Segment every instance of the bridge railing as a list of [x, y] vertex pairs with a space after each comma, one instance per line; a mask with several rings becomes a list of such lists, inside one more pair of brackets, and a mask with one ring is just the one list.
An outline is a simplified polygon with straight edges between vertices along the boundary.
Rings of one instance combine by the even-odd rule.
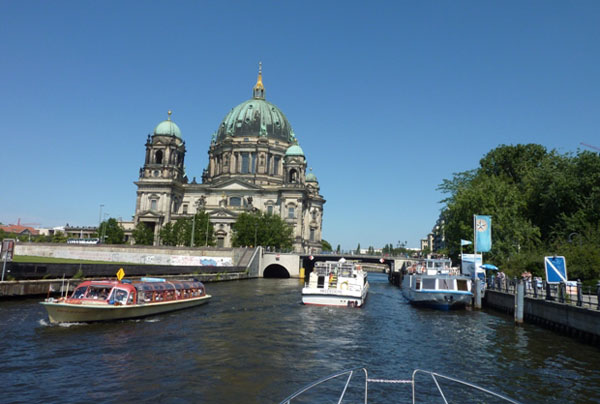
[[555, 284], [550, 284], [545, 281], [527, 280], [522, 280], [506, 278], [499, 279], [499, 278], [492, 279], [488, 278], [487, 289], [500, 291], [505, 293], [516, 294], [517, 283], [520, 281], [525, 283], [525, 297], [530, 298], [558, 302], [596, 310], [600, 310], [600, 280], [596, 287], [588, 286], [584, 286], [581, 281]]

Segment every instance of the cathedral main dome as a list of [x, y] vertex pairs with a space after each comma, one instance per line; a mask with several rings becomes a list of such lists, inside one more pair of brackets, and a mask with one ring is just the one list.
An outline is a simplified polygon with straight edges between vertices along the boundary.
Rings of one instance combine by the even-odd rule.
[[253, 98], [242, 103], [231, 110], [222, 121], [216, 134], [216, 141], [221, 142], [230, 137], [264, 137], [285, 142], [292, 142], [295, 138], [291, 125], [281, 110], [273, 104], [265, 100], [264, 93], [264, 87], [262, 83], [262, 74], [259, 70], [259, 74], [257, 82], [253, 89]]
[[286, 142], [292, 142], [292, 129], [290, 124], [285, 116], [279, 108], [263, 99], [250, 99], [240, 104], [231, 110], [223, 120], [219, 127], [216, 140], [220, 142], [224, 140], [228, 137], [265, 137]]

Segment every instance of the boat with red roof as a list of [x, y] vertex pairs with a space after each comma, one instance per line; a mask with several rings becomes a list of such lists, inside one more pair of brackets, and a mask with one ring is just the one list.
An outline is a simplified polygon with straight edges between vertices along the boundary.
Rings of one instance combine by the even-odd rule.
[[197, 280], [168, 280], [160, 278], [143, 278], [138, 281], [122, 280], [91, 280], [85, 281], [78, 285], [71, 295], [59, 299], [49, 298], [40, 303], [46, 308], [51, 323], [93, 322], [139, 318], [201, 305], [208, 302], [211, 296], [207, 294], [203, 283]]

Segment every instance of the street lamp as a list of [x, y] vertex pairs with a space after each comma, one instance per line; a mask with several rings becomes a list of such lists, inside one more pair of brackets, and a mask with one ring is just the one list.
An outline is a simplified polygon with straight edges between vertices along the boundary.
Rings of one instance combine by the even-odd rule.
[[98, 234], [99, 239], [100, 237], [100, 228], [102, 220], [102, 210], [104, 206], [104, 204], [100, 204], [99, 213], [99, 217]]
[[573, 232], [569, 234], [568, 238], [568, 242], [571, 243], [572, 243], [572, 237], [576, 235], [577, 236], [579, 236], [579, 243], [581, 246], [581, 238], [579, 234], [580, 233], [574, 232]]

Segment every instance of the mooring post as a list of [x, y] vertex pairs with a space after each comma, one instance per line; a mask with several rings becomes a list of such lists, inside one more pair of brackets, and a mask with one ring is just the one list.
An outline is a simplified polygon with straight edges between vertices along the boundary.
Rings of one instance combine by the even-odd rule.
[[474, 296], [474, 308], [476, 309], [480, 309], [482, 308], [481, 295], [481, 279], [477, 277], [474, 281], [474, 292], [473, 290]]
[[516, 283], [515, 302], [515, 307], [514, 312], [515, 322], [518, 324], [522, 324], [524, 315], [524, 283], [521, 279]]
[[580, 279], [578, 279], [577, 282], [577, 303], [576, 305], [580, 307], [582, 306], [582, 283]]

